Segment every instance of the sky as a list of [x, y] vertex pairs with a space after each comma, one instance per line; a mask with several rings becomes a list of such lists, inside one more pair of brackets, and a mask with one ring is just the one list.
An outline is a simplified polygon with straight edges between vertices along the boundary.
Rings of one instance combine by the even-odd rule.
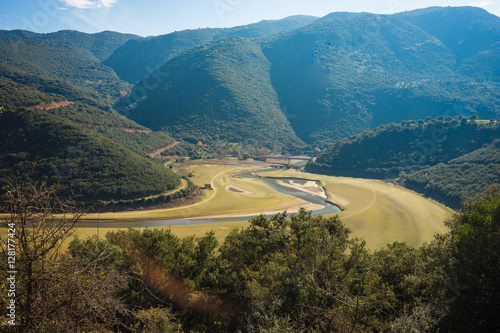
[[500, 0], [348, 0], [226, 0], [0, 0], [0, 30], [23, 29], [41, 33], [45, 33], [68, 29], [91, 33], [109, 30], [146, 36], [159, 35], [181, 30], [211, 27], [230, 27], [258, 22], [262, 20], [279, 19], [294, 15], [311, 15], [320, 17], [336, 11], [361, 12], [369, 12], [379, 14], [389, 14], [433, 6], [472, 6], [481, 7], [493, 14], [500, 16]]

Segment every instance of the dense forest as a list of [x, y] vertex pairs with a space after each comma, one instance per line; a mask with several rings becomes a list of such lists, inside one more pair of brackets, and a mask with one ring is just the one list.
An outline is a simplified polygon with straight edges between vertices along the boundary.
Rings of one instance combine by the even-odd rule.
[[470, 195], [482, 192], [486, 188], [491, 185], [495, 185], [500, 186], [500, 140], [497, 139], [490, 144], [486, 144], [481, 148], [445, 163], [441, 163], [407, 175], [406, 182], [406, 186], [410, 188], [415, 189], [427, 195], [448, 203], [453, 206], [458, 202], [465, 200]]
[[74, 31], [62, 31], [51, 34], [38, 34], [26, 31], [0, 31], [0, 53], [4, 61], [0, 65], [1, 78], [41, 92], [63, 96], [69, 102], [80, 102], [105, 111], [116, 110], [155, 131], [164, 129], [177, 140], [194, 136], [197, 140], [210, 145], [213, 151], [228, 144], [252, 145], [257, 149], [276, 150], [275, 146], [282, 146], [284, 151], [295, 153], [309, 152], [318, 147], [323, 149], [342, 139], [386, 123], [440, 116], [476, 115], [483, 119], [498, 116], [499, 55], [500, 19], [479, 8], [467, 7], [432, 8], [391, 15], [373, 15], [364, 13], [333, 13], [322, 18], [295, 16], [275, 21], [265, 21], [235, 28], [186, 30], [147, 38], [110, 32], [87, 34]]
[[[416, 249], [402, 243], [394, 243], [374, 251], [367, 249], [364, 240], [352, 237], [337, 215], [329, 218], [313, 215], [303, 209], [296, 217], [281, 213], [270, 217], [260, 216], [252, 219], [248, 228], [235, 230], [219, 245], [212, 231], [201, 237], [178, 238], [168, 229], [150, 229], [109, 232], [103, 240], [96, 237], [72, 240], [66, 253], [58, 247], [70, 234], [80, 216], [68, 201], [57, 199], [53, 209], [67, 213], [46, 224], [54, 211], [39, 210], [57, 198], [51, 188], [33, 186], [28, 188], [13, 187], [1, 198], [2, 208], [11, 214], [6, 223], [15, 223], [19, 231], [14, 235], [21, 245], [17, 263], [17, 322], [24, 332], [46, 331], [57, 332], [77, 331], [166, 332], [456, 332], [494, 332], [500, 329], [499, 311], [500, 259], [500, 192], [492, 189], [464, 203], [463, 210], [446, 222], [449, 232]], [[34, 221], [39, 227], [34, 234], [20, 232]], [[5, 292], [0, 294], [0, 302], [5, 309], [8, 300]], [[5, 316], [0, 324], [3, 331], [10, 332]], [[6, 279], [6, 270], [0, 273]]]
[[[109, 58], [104, 61], [105, 65], [110, 67], [124, 80], [134, 84], [148, 76], [153, 70], [179, 54], [191, 48], [210, 42], [229, 37], [262, 38], [285, 31], [292, 30], [313, 22], [318, 18], [311, 16], [296, 15], [280, 20], [268, 20], [239, 27], [214, 29], [209, 28], [203, 29], [177, 31], [169, 34], [151, 37], [138, 40], [131, 40], [126, 43], [117, 49]], [[130, 65], [133, 62], [134, 66]]]
[[67, 83], [101, 96], [107, 103], [111, 103], [120, 97], [120, 91], [129, 91], [130, 87], [128, 83], [121, 81], [112, 69], [101, 64], [98, 60], [71, 47], [63, 44], [53, 44], [31, 41], [16, 40], [7, 42], [0, 43], [0, 57], [3, 59], [0, 68], [7, 72], [19, 72], [44, 78], [61, 80]]
[[483, 191], [490, 185], [500, 184], [500, 177], [498, 159], [499, 153], [496, 139], [500, 137], [500, 122], [496, 120], [486, 121], [478, 120], [472, 116], [468, 118], [457, 116], [454, 120], [450, 117], [412, 121], [404, 121], [399, 124], [387, 124], [340, 141], [320, 154], [315, 161], [308, 164], [307, 170], [315, 172], [324, 172], [340, 175], [398, 179], [411, 188], [417, 189], [454, 207], [458, 207], [460, 202], [467, 198]]
[[[1, 31], [0, 36], [0, 53], [4, 54], [0, 69], [0, 105], [2, 109], [0, 132], [3, 148], [0, 153], [1, 187], [9, 183], [21, 182], [27, 177], [52, 184], [60, 184], [60, 194], [74, 193], [81, 203], [110, 202], [145, 203], [142, 198], [158, 195], [179, 185], [181, 180], [172, 170], [146, 157], [149, 152], [173, 144], [176, 140], [162, 132], [155, 132], [138, 124], [113, 110], [110, 105], [131, 90], [129, 84], [119, 79], [112, 69], [101, 64], [99, 60], [131, 37], [113, 33], [89, 34], [69, 31], [43, 35], [22, 31]], [[172, 154], [200, 156], [200, 149], [194, 144], [181, 142]], [[178, 194], [182, 196], [194, 193], [189, 182], [189, 190]], [[161, 197], [161, 202], [170, 202], [173, 198]]]
[[107, 138], [95, 132], [74, 124], [68, 120], [40, 111], [33, 110], [13, 112], [4, 110], [0, 116], [0, 136], [3, 147], [1, 152], [0, 167], [2, 191], [6, 184], [24, 180], [28, 176], [39, 181], [45, 181], [49, 184], [63, 184], [62, 193], [67, 195], [72, 192], [79, 197], [80, 201], [94, 201], [98, 199], [124, 199], [157, 194], [174, 188], [180, 184], [180, 178], [172, 171], [137, 154]]
[[10, 30], [12, 31], [0, 30], [0, 42], [15, 41], [30, 41], [54, 44], [62, 44], [76, 49], [101, 61], [103, 61], [113, 54], [115, 50], [131, 40], [137, 40], [143, 38], [136, 35], [130, 34], [126, 34], [110, 31], [105, 31], [93, 34], [89, 34], [72, 30], [65, 30], [51, 33], [43, 34], [33, 32], [24, 30]]
[[[228, 142], [257, 142], [261, 145], [271, 147], [276, 143], [292, 148], [300, 148], [306, 146], [294, 133], [289, 122], [280, 110], [277, 97], [272, 87], [268, 71], [270, 66], [257, 44], [242, 38], [231, 38], [208, 44], [190, 50], [181, 58], [176, 58], [158, 69], [156, 73], [161, 82], [155, 83], [155, 88], [149, 91], [146, 99], [130, 100], [133, 104], [128, 116], [139, 123], [156, 130], [164, 130], [176, 137], [190, 136], [210, 138], [212, 141], [221, 140]], [[147, 91], [151, 83], [148, 79], [135, 86], [131, 96], [141, 96], [140, 91]]]
[[[147, 126], [157, 119], [171, 131], [173, 126], [167, 121], [172, 117], [182, 126], [174, 131], [180, 131], [185, 125], [192, 126], [213, 112], [203, 104], [215, 97], [218, 103], [215, 112], [219, 110], [227, 120], [219, 126], [227, 137], [223, 137], [216, 127], [207, 127], [203, 133], [201, 129], [194, 134], [229, 140], [239, 134], [237, 123], [242, 113], [252, 113], [256, 103], [251, 99], [257, 98], [270, 105], [278, 105], [279, 111], [289, 121], [295, 135], [313, 147], [325, 148], [339, 140], [386, 123], [440, 116], [476, 115], [483, 119], [498, 116], [499, 78], [498, 46], [494, 43], [500, 38], [500, 19], [481, 9], [468, 7], [458, 8], [437, 8], [430, 11], [417, 11], [404, 15], [389, 16], [365, 14], [331, 15], [299, 28], [252, 40], [254, 53], [265, 55], [247, 59], [248, 50], [229, 38], [195, 47], [174, 55], [175, 47], [161, 43], [161, 36], [147, 41], [156, 47], [156, 52], [170, 52], [171, 59], [148, 74], [134, 89], [132, 95], [125, 100], [130, 107], [123, 112], [132, 115], [137, 122]], [[205, 84], [219, 77], [228, 78], [229, 85], [215, 94], [210, 92]], [[475, 47], [468, 47], [466, 52], [449, 34], [449, 30], [462, 32], [466, 45], [477, 41]], [[262, 80], [272, 93], [263, 97], [255, 85], [255, 80]], [[197, 75], [196, 68], [217, 68], [216, 75], [209, 76]], [[428, 27], [422, 24], [429, 17], [440, 17], [440, 25]], [[130, 53], [135, 43], [139, 55], [141, 42], [130, 41], [127, 47]], [[261, 139], [254, 133], [245, 133], [249, 140]], [[178, 109], [190, 110], [178, 120]], [[245, 87], [244, 94], [253, 98], [244, 100], [241, 96], [241, 86]], [[263, 113], [275, 114], [274, 108], [264, 109]], [[464, 25], [474, 27], [464, 32], [460, 27]], [[288, 150], [297, 148], [282, 142]], [[165, 107], [168, 100], [174, 107]], [[217, 53], [224, 54], [224, 58], [217, 57]], [[257, 75], [248, 75], [250, 69]], [[187, 35], [195, 32], [182, 32]]]

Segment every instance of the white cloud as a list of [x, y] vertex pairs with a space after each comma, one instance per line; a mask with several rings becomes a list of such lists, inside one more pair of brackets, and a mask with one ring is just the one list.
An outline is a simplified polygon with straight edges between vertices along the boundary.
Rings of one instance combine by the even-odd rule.
[[483, 1], [479, 2], [473, 2], [472, 5], [476, 7], [481, 7], [481, 8], [491, 5], [496, 3], [493, 1]]
[[62, 2], [66, 4], [67, 7], [72, 7], [82, 9], [95, 9], [104, 7], [107, 8], [111, 7], [119, 1], [117, 0], [61, 0]]

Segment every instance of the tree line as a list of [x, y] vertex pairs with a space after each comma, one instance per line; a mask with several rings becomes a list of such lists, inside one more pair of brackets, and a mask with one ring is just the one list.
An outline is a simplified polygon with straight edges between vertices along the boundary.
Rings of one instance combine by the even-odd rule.
[[[61, 246], [73, 233], [82, 213], [76, 210], [73, 201], [59, 198], [53, 188], [31, 184], [26, 187], [12, 186], [1, 199], [2, 208], [10, 212], [5, 223], [15, 225], [16, 255], [16, 326], [10, 326], [5, 317], [0, 326], [3, 331], [42, 332], [92, 331], [139, 332], [453, 332], [491, 332], [500, 329], [500, 300], [500, 194], [497, 189], [491, 189], [464, 203], [463, 209], [446, 223], [450, 231], [417, 248], [397, 242], [375, 250], [367, 249], [364, 240], [352, 236], [338, 216], [329, 217], [315, 216], [304, 210], [294, 217], [282, 212], [271, 217], [261, 216], [251, 219], [249, 228], [233, 230], [220, 245], [212, 231], [201, 237], [177, 237], [168, 229], [151, 229], [110, 232], [103, 238], [74, 238], [65, 252]], [[4, 310], [8, 306], [6, 271], [2, 270], [2, 291], [0, 301]], [[4, 257], [8, 255], [4, 233], [1, 243]]]

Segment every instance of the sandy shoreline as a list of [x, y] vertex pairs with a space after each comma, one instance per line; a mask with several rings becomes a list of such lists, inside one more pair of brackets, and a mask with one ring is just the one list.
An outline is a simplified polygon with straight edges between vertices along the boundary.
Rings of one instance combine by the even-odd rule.
[[285, 181], [277, 180], [277, 183], [283, 186], [287, 187], [301, 191], [320, 197], [327, 200], [327, 196], [325, 192], [319, 183], [315, 181], [310, 180], [306, 180], [304, 184], [300, 184], [298, 181], [290, 180]]

